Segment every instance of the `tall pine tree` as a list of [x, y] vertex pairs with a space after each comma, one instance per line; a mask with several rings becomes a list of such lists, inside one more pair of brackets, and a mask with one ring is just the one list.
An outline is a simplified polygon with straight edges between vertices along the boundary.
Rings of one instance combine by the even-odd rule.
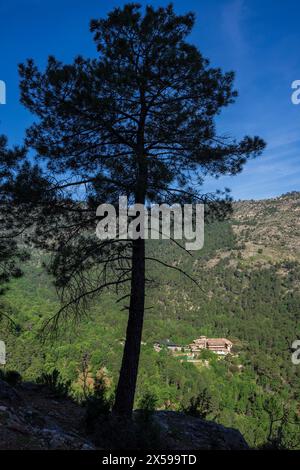
[[[234, 73], [224, 73], [218, 68], [212, 68], [196, 47], [186, 41], [195, 21], [193, 13], [180, 16], [175, 14], [171, 5], [164, 8], [146, 7], [145, 11], [137, 4], [128, 4], [121, 8], [116, 8], [104, 19], [91, 21], [91, 27], [98, 53], [96, 60], [77, 57], [71, 65], [65, 65], [50, 56], [45, 72], [41, 72], [32, 59], [20, 66], [22, 102], [38, 119], [27, 131], [27, 142], [46, 163], [52, 182], [53, 199], [43, 213], [43, 221], [38, 226], [35, 238], [41, 245], [56, 252], [50, 267], [60, 290], [63, 304], [54, 319], [56, 324], [60, 318], [70, 314], [81, 314], [90, 299], [113, 286], [129, 297], [129, 313], [124, 351], [114, 409], [116, 413], [130, 415], [133, 407], [138, 368], [145, 305], [146, 261], [145, 241], [140, 238], [132, 241], [98, 240], [95, 235], [96, 207], [103, 202], [117, 203], [119, 195], [126, 195], [130, 202], [143, 204], [205, 201], [202, 186], [205, 175], [235, 174], [239, 172], [248, 158], [259, 155], [265, 144], [259, 137], [246, 137], [239, 141], [217, 134], [215, 119], [222, 109], [233, 102], [237, 95], [233, 87]], [[153, 257], [148, 262], [160, 262]]]

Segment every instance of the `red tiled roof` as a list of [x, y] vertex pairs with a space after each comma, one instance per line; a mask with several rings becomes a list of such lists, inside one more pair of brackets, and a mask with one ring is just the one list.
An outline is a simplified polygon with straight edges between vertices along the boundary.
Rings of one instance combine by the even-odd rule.
[[208, 338], [207, 341], [208, 345], [214, 346], [212, 345], [221, 346], [228, 344], [228, 345], [232, 345], [231, 341], [228, 340], [224, 338]]

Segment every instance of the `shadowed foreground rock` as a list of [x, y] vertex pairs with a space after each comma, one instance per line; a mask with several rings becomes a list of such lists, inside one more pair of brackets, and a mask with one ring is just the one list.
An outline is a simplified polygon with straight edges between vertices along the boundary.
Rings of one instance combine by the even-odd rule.
[[82, 419], [82, 408], [77, 405], [68, 399], [59, 399], [49, 392], [45, 387], [34, 384], [28, 383], [21, 384], [14, 388], [0, 379], [0, 450], [9, 449], [32, 450], [47, 449], [78, 449], [87, 450], [96, 448], [93, 445], [81, 431], [80, 426]]
[[[99, 440], [99, 436], [87, 435], [83, 424], [85, 409], [69, 399], [56, 397], [46, 387], [30, 383], [23, 383], [14, 388], [0, 379], [0, 449], [53, 449], [88, 450], [105, 448], [104, 440]], [[153, 413], [151, 420], [159, 434], [159, 449], [174, 450], [239, 450], [248, 449], [248, 445], [239, 431], [197, 418], [170, 411], [158, 411]], [[121, 444], [120, 439], [120, 430], [117, 425], [113, 432], [116, 436], [115, 445]], [[105, 422], [101, 423], [101, 417], [98, 422], [101, 429]], [[143, 423], [142, 430], [147, 428], [147, 423]], [[136, 418], [141, 412], [135, 412]], [[98, 446], [93, 443], [97, 442]]]
[[166, 443], [167, 448], [177, 450], [244, 450], [249, 449], [248, 445], [242, 435], [238, 430], [222, 426], [213, 422], [202, 420], [202, 419], [171, 411], [159, 411], [154, 414], [154, 420], [160, 426], [162, 438]]

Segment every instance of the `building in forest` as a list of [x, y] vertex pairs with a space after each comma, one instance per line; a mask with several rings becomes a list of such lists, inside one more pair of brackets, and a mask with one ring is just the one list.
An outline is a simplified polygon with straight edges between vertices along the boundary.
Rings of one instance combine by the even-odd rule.
[[201, 352], [201, 350], [206, 349], [220, 355], [226, 355], [230, 353], [233, 345], [231, 341], [225, 338], [208, 338], [205, 336], [200, 336], [200, 338], [196, 339], [188, 346], [190, 350], [194, 353]]
[[164, 339], [166, 340], [159, 341], [154, 343], [154, 348], [158, 353], [161, 349], [165, 348], [172, 352], [181, 351], [182, 347], [176, 344], [169, 339]]
[[184, 351], [190, 354], [194, 357], [203, 350], [209, 350], [219, 355], [226, 355], [230, 353], [233, 345], [231, 341], [225, 338], [208, 338], [205, 336], [201, 336], [197, 339], [193, 340], [193, 342], [186, 346], [181, 346], [176, 344], [169, 339], [168, 339], [154, 343], [154, 349], [158, 352], [164, 348], [168, 350], [173, 353], [181, 351]]

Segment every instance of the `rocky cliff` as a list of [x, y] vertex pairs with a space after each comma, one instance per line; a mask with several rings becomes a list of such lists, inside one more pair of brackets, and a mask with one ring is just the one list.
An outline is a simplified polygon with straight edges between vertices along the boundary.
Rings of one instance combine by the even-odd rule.
[[[24, 383], [13, 387], [4, 381], [0, 379], [0, 449], [20, 450], [33, 449], [63, 449], [90, 450], [104, 448], [96, 435], [87, 435], [84, 429], [83, 421], [85, 412], [84, 407], [80, 406], [69, 399], [64, 399], [53, 396], [46, 387], [31, 383]], [[206, 450], [213, 449], [236, 450], [247, 449], [248, 445], [239, 431], [197, 418], [179, 413], [168, 411], [157, 411], [152, 415], [152, 420], [160, 434], [160, 448], [171, 450]]]

